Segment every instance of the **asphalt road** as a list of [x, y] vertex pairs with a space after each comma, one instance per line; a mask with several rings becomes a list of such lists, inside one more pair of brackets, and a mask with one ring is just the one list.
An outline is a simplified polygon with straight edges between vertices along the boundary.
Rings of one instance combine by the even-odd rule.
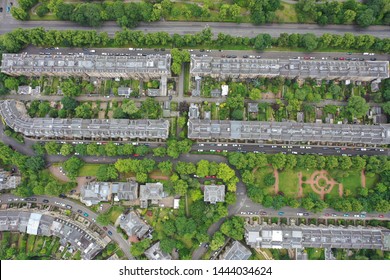
[[[367, 34], [382, 38], [387, 38], [390, 30], [390, 26], [371, 26], [367, 28], [362, 28], [351, 25], [333, 25], [321, 26], [314, 24], [269, 24], [257, 26], [252, 24], [244, 23], [239, 24], [233, 23], [211, 22], [176, 22], [161, 21], [152, 23], [142, 23], [133, 30], [139, 30], [147, 33], [156, 32], [167, 32], [170, 34], [193, 34], [202, 30], [206, 27], [210, 27], [215, 37], [220, 33], [228, 34], [234, 36], [253, 37], [260, 33], [267, 33], [274, 37], [278, 36], [282, 33], [298, 33], [302, 34], [309, 33], [313, 33], [318, 36], [328, 33], [342, 35], [347, 32], [357, 35]], [[122, 29], [114, 22], [104, 22], [101, 27], [97, 28], [85, 27], [72, 22], [62, 21], [18, 21], [8, 16], [0, 21], [0, 34], [6, 33], [18, 28], [26, 28], [43, 27], [47, 30], [96, 30], [100, 32], [107, 32], [109, 36], [113, 36], [116, 32]]]
[[[76, 213], [80, 209], [83, 213], [87, 213], [89, 215], [87, 219], [88, 219], [93, 223], [92, 219], [97, 219], [97, 214], [86, 207], [69, 199], [62, 199], [57, 197], [43, 196], [32, 196], [38, 199], [37, 201], [32, 203], [43, 203], [44, 199], [50, 200], [48, 204], [58, 207], [60, 207], [53, 202], [59, 202], [68, 205], [72, 206], [71, 212], [72, 211]], [[112, 235], [107, 235], [116, 242], [123, 251], [128, 259], [135, 259], [130, 253], [130, 244], [125, 240], [123, 238], [120, 234], [118, 234], [115, 227], [111, 225], [107, 225], [107, 229], [112, 232]], [[6, 203], [10, 203], [13, 201], [7, 201], [10, 199], [14, 199], [16, 198], [21, 199], [16, 196], [8, 194], [4, 194], [0, 196], [2, 204]], [[104, 231], [103, 227], [96, 223], [96, 225]]]

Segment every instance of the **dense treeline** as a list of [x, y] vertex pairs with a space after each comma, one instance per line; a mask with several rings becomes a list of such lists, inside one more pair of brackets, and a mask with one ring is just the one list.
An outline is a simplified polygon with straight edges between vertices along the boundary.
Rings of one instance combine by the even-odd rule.
[[310, 21], [314, 21], [321, 25], [332, 24], [349, 24], [354, 23], [364, 27], [375, 24], [381, 24], [390, 25], [390, 5], [388, 0], [367, 0], [362, 3], [352, 0], [341, 2], [337, 1], [318, 3], [314, 0], [299, 0], [295, 7], [298, 14], [298, 21], [303, 23]]
[[113, 39], [109, 38], [106, 32], [87, 31], [77, 30], [59, 31], [51, 30], [47, 31], [41, 27], [30, 29], [16, 29], [0, 37], [0, 49], [9, 52], [18, 52], [28, 45], [43, 46], [56, 46], [73, 47], [96, 46], [124, 47], [129, 45], [143, 47], [150, 47], [159, 46], [179, 48], [184, 47], [200, 47], [202, 46], [220, 48], [228, 48], [231, 46], [261, 50], [271, 47], [303, 48], [307, 51], [314, 51], [323, 48], [331, 47], [337, 49], [364, 51], [372, 51], [390, 53], [390, 38], [381, 39], [370, 35], [361, 35], [355, 36], [351, 33], [346, 33], [342, 36], [338, 35], [327, 34], [317, 37], [313, 34], [291, 34], [283, 33], [277, 38], [273, 38], [268, 34], [260, 34], [253, 38], [245, 37], [235, 37], [221, 33], [220, 32], [214, 40], [212, 30], [207, 28], [198, 33], [181, 35], [176, 34], [170, 35], [166, 32], [146, 33], [139, 31], [126, 30], [116, 32]]
[[[326, 156], [314, 155], [286, 155], [281, 153], [272, 155], [259, 154], [249, 153], [245, 154], [239, 153], [229, 153], [229, 163], [239, 169], [241, 173], [243, 182], [247, 185], [248, 196], [254, 201], [260, 203], [265, 207], [271, 207], [278, 209], [287, 205], [295, 208], [302, 207], [308, 210], [315, 212], [321, 211], [329, 206], [337, 210], [347, 212], [352, 211], [356, 212], [365, 211], [371, 211], [386, 212], [390, 211], [390, 187], [390, 160], [387, 156], [355, 157]], [[367, 177], [372, 177], [379, 174], [379, 180], [374, 188], [360, 188], [358, 193], [353, 194], [346, 190], [343, 198], [334, 198], [325, 194], [325, 200], [320, 200], [318, 196], [312, 193], [301, 199], [287, 198], [283, 194], [271, 195], [265, 191], [264, 186], [272, 186], [275, 182], [273, 176], [266, 176], [263, 182], [257, 182], [253, 170], [255, 168], [261, 168], [269, 165], [278, 170], [301, 170], [303, 169], [316, 170], [326, 169], [332, 177], [338, 180], [349, 176], [349, 172], [365, 170]]]

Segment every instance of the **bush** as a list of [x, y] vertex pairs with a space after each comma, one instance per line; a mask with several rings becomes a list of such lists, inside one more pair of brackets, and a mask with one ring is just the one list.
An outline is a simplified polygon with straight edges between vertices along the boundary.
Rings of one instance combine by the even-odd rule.
[[36, 10], [36, 14], [40, 17], [42, 17], [48, 13], [49, 11], [48, 6], [47, 8], [47, 4], [41, 4]]
[[267, 174], [264, 178], [264, 182], [265, 186], [271, 186], [275, 184], [275, 180], [276, 180], [273, 174], [274, 173], [271, 173]]

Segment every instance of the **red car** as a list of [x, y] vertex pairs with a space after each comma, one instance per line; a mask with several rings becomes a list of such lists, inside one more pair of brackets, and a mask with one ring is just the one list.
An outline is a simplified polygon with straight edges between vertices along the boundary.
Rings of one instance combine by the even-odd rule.
[[133, 154], [134, 157], [138, 157], [140, 155], [138, 154]]
[[379, 218], [384, 218], [384, 216], [385, 215], [381, 214], [380, 213]]
[[330, 216], [330, 214], [328, 213], [326, 213], [325, 216]]
[[107, 227], [104, 226], [103, 229], [107, 231]]
[[339, 60], [345, 60], [345, 58], [344, 57], [340, 57]]

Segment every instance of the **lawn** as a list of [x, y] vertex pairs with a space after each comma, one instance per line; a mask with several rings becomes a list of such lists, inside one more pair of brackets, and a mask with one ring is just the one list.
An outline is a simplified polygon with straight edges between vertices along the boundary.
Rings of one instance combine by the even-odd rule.
[[324, 249], [316, 248], [307, 248], [306, 250], [308, 255], [308, 259], [311, 260], [325, 260]]
[[370, 177], [366, 175], [366, 187], [369, 188], [373, 188], [376, 184], [378, 181], [379, 177], [376, 173], [373, 177]]
[[113, 224], [115, 224], [116, 221], [119, 216], [123, 213], [124, 209], [123, 207], [119, 206], [114, 206], [110, 208], [109, 213], [110, 222]]
[[33, 252], [34, 244], [36, 236], [34, 235], [29, 235], [28, 238], [27, 245], [28, 243], [27, 247], [28, 246], [27, 248], [28, 252]]
[[[272, 167], [267, 166], [267, 167], [258, 168], [255, 172], [254, 174], [256, 183], [262, 186], [264, 186], [263, 180], [264, 182], [264, 178], [268, 173], [272, 173], [273, 171]], [[267, 193], [272, 194], [274, 194], [274, 187], [272, 186], [268, 186], [270, 187], [264, 187], [267, 188]]]
[[349, 174], [349, 176], [342, 178], [341, 177], [338, 181], [343, 184], [344, 194], [346, 190], [349, 190], [352, 195], [359, 193], [359, 189], [363, 188], [362, 187], [361, 182], [361, 172], [359, 171], [350, 171]]
[[89, 176], [96, 176], [98, 170], [101, 165], [102, 167], [102, 164], [86, 164], [80, 169], [79, 174], [80, 177]]
[[279, 172], [279, 191], [283, 192], [286, 197], [292, 197], [290, 198], [296, 197], [296, 196], [298, 192], [298, 187], [299, 180], [296, 172], [292, 170], [284, 170], [286, 171]]
[[275, 12], [277, 20], [280, 23], [296, 23], [298, 22], [297, 15], [294, 4], [292, 4], [281, 2], [281, 9], [280, 9]]

